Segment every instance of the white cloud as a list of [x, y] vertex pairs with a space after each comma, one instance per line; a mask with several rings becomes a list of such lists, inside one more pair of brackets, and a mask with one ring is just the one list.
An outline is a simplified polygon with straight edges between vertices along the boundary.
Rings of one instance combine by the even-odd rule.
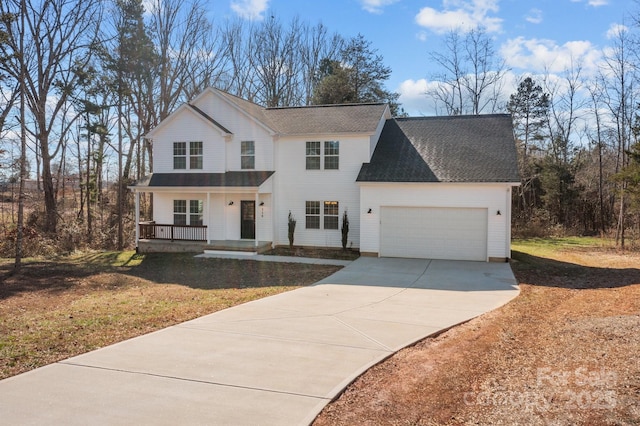
[[416, 34], [416, 38], [420, 41], [424, 42], [427, 41], [428, 37], [428, 35], [426, 31], [421, 31]]
[[[586, 0], [586, 3], [590, 6], [595, 7], [605, 6], [609, 5], [610, 1], [611, 0]], [[571, 2], [576, 3], [580, 3], [585, 2], [585, 0], [571, 0]]]
[[242, 18], [250, 20], [259, 20], [264, 19], [262, 15], [267, 8], [269, 0], [235, 0], [230, 2], [230, 8], [237, 14]]
[[369, 12], [378, 14], [382, 13], [382, 9], [387, 6], [395, 3], [400, 0], [360, 0], [363, 9]]
[[526, 21], [527, 21], [534, 24], [538, 24], [542, 22], [543, 20], [543, 14], [541, 10], [536, 8], [532, 8], [529, 12], [527, 16], [525, 17]]
[[464, 31], [469, 31], [483, 26], [487, 32], [497, 32], [501, 31], [502, 25], [502, 19], [495, 16], [489, 16], [498, 12], [499, 8], [498, 6], [499, 0], [443, 0], [442, 10], [437, 10], [430, 7], [425, 7], [421, 9], [415, 19], [418, 24], [440, 34], [445, 33], [453, 29], [460, 29]]
[[419, 79], [417, 80], [409, 79], [402, 82], [398, 88], [394, 91], [400, 94], [399, 101], [403, 109], [411, 116], [436, 115], [435, 106], [432, 100], [427, 96], [427, 92], [438, 87], [438, 82], [430, 82], [425, 79]]
[[621, 24], [613, 23], [615, 24], [611, 24], [606, 34], [607, 39], [613, 39], [617, 38], [622, 34], [628, 31], [629, 29], [628, 27], [622, 24]]
[[595, 72], [601, 59], [601, 53], [590, 41], [571, 41], [559, 46], [555, 41], [546, 39], [527, 39], [523, 37], [507, 40], [501, 47], [501, 54], [509, 67], [516, 69], [522, 69], [532, 72], [545, 72], [560, 73], [574, 66], [580, 65], [585, 73]]

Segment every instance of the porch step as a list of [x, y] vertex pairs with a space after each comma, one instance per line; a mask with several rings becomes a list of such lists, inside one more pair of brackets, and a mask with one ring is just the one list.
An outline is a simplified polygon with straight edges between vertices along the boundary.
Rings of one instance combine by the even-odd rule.
[[204, 250], [204, 254], [207, 255], [233, 255], [250, 256], [254, 256], [258, 254], [256, 251], [236, 250], [231, 251], [229, 250]]

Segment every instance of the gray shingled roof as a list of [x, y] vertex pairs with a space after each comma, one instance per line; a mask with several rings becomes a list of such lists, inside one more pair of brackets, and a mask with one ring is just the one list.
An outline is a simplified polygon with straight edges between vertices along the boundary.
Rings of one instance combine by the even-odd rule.
[[238, 107], [262, 122], [276, 132], [282, 135], [322, 134], [327, 132], [335, 134], [344, 133], [374, 133], [379, 122], [386, 108], [386, 103], [328, 105], [292, 107], [265, 108], [259, 105], [222, 91], [218, 90], [221, 95]]
[[135, 183], [134, 187], [258, 187], [264, 183], [275, 171], [232, 171], [224, 173], [153, 173]]
[[326, 133], [338, 134], [343, 133], [374, 133], [386, 108], [386, 104], [378, 103], [370, 104], [352, 104], [278, 108], [267, 108], [264, 112], [272, 126], [277, 132], [283, 135], [321, 134]]
[[362, 182], [519, 182], [515, 143], [511, 117], [505, 114], [488, 115], [406, 118], [391, 119], [387, 121], [370, 163], [364, 163], [356, 181]]

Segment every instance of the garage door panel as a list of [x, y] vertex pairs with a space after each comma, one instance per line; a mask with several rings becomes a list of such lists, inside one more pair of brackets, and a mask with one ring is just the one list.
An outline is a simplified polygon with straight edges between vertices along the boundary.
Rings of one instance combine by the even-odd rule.
[[441, 259], [452, 259], [485, 261], [487, 249], [487, 209], [475, 208], [441, 208], [419, 207], [381, 207], [381, 228], [380, 255], [387, 257], [407, 257]]

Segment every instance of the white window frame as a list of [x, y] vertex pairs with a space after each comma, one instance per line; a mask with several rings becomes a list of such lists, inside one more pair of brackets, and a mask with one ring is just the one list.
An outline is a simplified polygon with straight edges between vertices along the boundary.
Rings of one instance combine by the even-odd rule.
[[[255, 170], [255, 141], [241, 141], [241, 170]], [[250, 168], [245, 164], [245, 160], [250, 161]], [[248, 150], [251, 153], [247, 153]]]

